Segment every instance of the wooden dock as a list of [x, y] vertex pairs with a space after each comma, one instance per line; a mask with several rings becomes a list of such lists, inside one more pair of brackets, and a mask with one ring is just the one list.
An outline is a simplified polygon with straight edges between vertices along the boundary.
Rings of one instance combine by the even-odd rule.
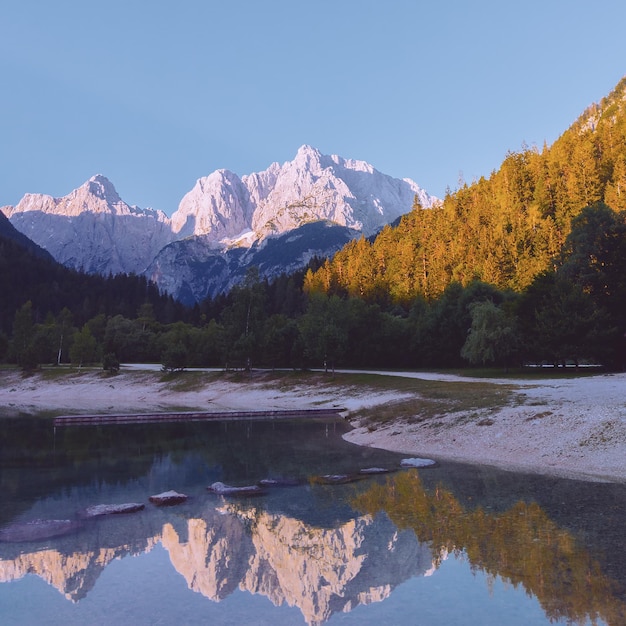
[[135, 414], [109, 414], [75, 415], [57, 416], [53, 421], [55, 427], [70, 426], [83, 426], [117, 424], [130, 424], [203, 421], [218, 420], [254, 420], [283, 419], [303, 417], [319, 417], [338, 416], [346, 409], [338, 407], [333, 408], [278, 410], [236, 411], [206, 412], [201, 411], [191, 412], [174, 412]]

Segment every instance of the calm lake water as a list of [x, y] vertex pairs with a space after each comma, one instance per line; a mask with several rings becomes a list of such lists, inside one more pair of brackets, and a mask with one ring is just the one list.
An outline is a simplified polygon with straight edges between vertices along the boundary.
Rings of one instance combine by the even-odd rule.
[[[340, 438], [348, 426], [340, 420], [245, 421], [53, 428], [48, 419], [0, 419], [0, 622], [4, 624], [286, 624], [482, 624], [626, 624], [626, 486], [544, 478], [447, 463], [425, 469], [399, 469], [400, 455], [350, 445]], [[205, 487], [216, 481], [241, 486], [268, 478], [298, 480], [297, 486], [274, 487], [261, 497], [224, 497], [209, 493]], [[19, 524], [35, 520], [67, 520], [74, 522], [68, 534], [18, 542]], [[80, 521], [79, 512], [92, 504], [145, 503], [141, 512]], [[399, 471], [343, 484], [323, 484], [316, 476], [356, 473], [371, 466]], [[157, 508], [147, 498], [171, 489], [190, 495], [187, 503]]]

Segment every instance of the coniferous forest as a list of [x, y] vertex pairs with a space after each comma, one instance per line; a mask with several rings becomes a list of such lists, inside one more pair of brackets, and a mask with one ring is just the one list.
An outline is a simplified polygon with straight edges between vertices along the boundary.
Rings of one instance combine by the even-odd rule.
[[244, 367], [457, 367], [469, 364], [509, 367], [529, 363], [565, 364], [589, 362], [620, 370], [626, 366], [626, 77], [609, 96], [590, 108], [551, 146], [527, 148], [508, 154], [499, 169], [486, 178], [460, 185], [432, 209], [418, 205], [396, 225], [386, 227], [374, 238], [353, 240], [331, 259], [315, 259], [303, 271], [268, 282], [252, 269], [243, 283], [228, 293], [187, 309], [137, 276], [92, 277], [63, 268], [32, 247], [0, 230], [0, 274], [3, 297], [0, 306], [0, 359], [29, 368], [48, 363], [101, 363], [114, 369], [119, 361], [160, 362], [169, 370], [193, 366]]

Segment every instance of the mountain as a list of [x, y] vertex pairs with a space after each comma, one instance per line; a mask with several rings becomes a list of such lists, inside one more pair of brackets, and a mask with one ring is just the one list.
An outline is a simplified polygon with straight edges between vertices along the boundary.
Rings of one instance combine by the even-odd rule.
[[298, 151], [294, 160], [283, 164], [274, 163], [264, 171], [239, 178], [228, 170], [219, 170], [205, 178], [199, 179], [193, 189], [185, 195], [172, 218], [172, 229], [181, 236], [202, 235], [216, 241], [239, 236], [250, 229], [254, 234], [254, 239], [261, 239], [269, 235], [280, 234], [313, 221], [324, 220], [359, 231], [368, 237], [411, 209], [416, 195], [423, 206], [430, 206], [434, 200], [411, 179], [396, 179], [379, 172], [366, 162], [323, 155], [314, 148], [304, 145]]
[[25, 235], [16, 229], [5, 215], [0, 210], [0, 241], [4, 239], [12, 242], [29, 254], [33, 256], [50, 262], [54, 262], [52, 255], [36, 244]]
[[229, 290], [234, 286], [241, 283], [250, 267], [257, 267], [261, 277], [273, 278], [283, 273], [292, 273], [304, 267], [314, 256], [323, 257], [331, 255], [361, 233], [330, 222], [316, 221], [276, 236], [256, 241], [249, 247], [225, 248], [213, 242], [205, 236], [190, 237], [170, 244], [162, 249], [147, 269], [146, 275], [155, 283], [185, 305], [190, 305]]
[[[362, 234], [369, 236], [410, 210], [416, 197], [422, 206], [429, 207], [436, 201], [410, 179], [396, 179], [381, 173], [365, 162], [324, 155], [310, 146], [301, 146], [294, 160], [283, 164], [273, 163], [267, 170], [241, 177], [227, 170], [219, 170], [199, 180], [184, 197], [170, 219], [162, 212], [130, 206], [121, 199], [111, 182], [101, 175], [94, 176], [82, 186], [60, 199], [41, 194], [27, 194], [17, 205], [0, 208], [17, 229], [49, 252], [58, 261], [72, 268], [104, 275], [126, 273], [144, 274], [156, 282], [161, 289], [188, 303], [228, 290], [242, 277], [249, 266], [262, 264], [261, 276], [270, 276], [303, 267], [313, 255], [326, 256], [335, 252], [348, 241]], [[297, 230], [296, 238], [271, 240]]]
[[17, 229], [46, 250], [58, 261], [71, 268], [104, 275], [127, 273], [141, 274], [155, 254], [173, 239], [169, 218], [162, 212], [142, 209], [126, 204], [119, 196], [111, 182], [103, 176], [97, 175], [66, 196], [57, 198], [42, 194], [26, 194], [16, 207], [4, 207], [0, 209]]

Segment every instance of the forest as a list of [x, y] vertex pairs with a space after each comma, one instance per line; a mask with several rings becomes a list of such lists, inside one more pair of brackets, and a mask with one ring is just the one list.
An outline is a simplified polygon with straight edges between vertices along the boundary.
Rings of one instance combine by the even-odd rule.
[[113, 370], [120, 361], [157, 362], [170, 371], [195, 366], [234, 368], [267, 367], [381, 367], [388, 368], [461, 367], [468, 364], [508, 367], [530, 364], [599, 364], [611, 369], [624, 369], [626, 360], [626, 77], [609, 96], [590, 108], [551, 146], [527, 148], [507, 155], [498, 171], [448, 192], [439, 205], [425, 210], [416, 202], [412, 211], [371, 239], [360, 238], [349, 243], [331, 259], [314, 259], [303, 271], [267, 282], [252, 268], [244, 282], [228, 293], [186, 309], [143, 279], [135, 276], [95, 277], [72, 272], [38, 256], [15, 241], [0, 236], [0, 273], [5, 297], [0, 308], [0, 359], [28, 368], [47, 363], [100, 364]]

